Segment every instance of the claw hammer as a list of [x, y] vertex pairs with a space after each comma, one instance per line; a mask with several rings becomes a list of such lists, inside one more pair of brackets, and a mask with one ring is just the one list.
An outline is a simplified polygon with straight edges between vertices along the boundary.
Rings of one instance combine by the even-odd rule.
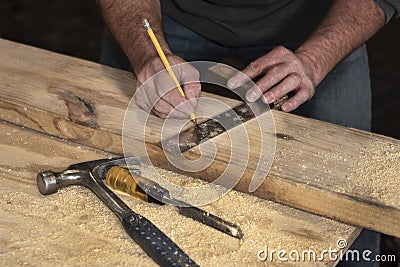
[[40, 172], [37, 176], [37, 185], [40, 193], [44, 195], [49, 195], [56, 192], [61, 188], [72, 185], [78, 185], [85, 186], [96, 194], [118, 217], [126, 231], [141, 248], [160, 266], [198, 266], [190, 257], [167, 236], [163, 232], [147, 219], [131, 210], [117, 195], [104, 184], [101, 177], [105, 177], [108, 171], [115, 166], [140, 165], [140, 157], [124, 157], [126, 158], [96, 160], [72, 165], [66, 170], [59, 173], [55, 173], [51, 171]]

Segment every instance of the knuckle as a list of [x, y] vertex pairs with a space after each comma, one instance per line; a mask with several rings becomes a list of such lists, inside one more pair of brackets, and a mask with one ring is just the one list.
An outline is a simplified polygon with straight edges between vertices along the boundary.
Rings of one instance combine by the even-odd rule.
[[315, 90], [313, 87], [309, 90], [308, 95], [308, 99], [307, 100], [311, 99], [314, 95], [315, 94]]
[[288, 65], [289, 65], [291, 69], [298, 71], [298, 69], [299, 65], [297, 60], [292, 58], [288, 61]]
[[288, 63], [292, 69], [298, 72], [299, 72], [303, 73], [304, 71], [303, 70], [303, 66], [300, 60], [296, 57], [292, 57], [290, 61]]
[[292, 90], [293, 88], [289, 85], [291, 84], [280, 84], [280, 85], [276, 87], [276, 92], [278, 93], [277, 98], [279, 98], [286, 94], [287, 92]]
[[295, 109], [299, 106], [300, 106], [301, 103], [296, 99], [292, 99], [291, 104], [291, 109]]
[[158, 101], [157, 104], [156, 102], [153, 108], [155, 110], [159, 113], [165, 113], [166, 109], [167, 110], [165, 106], [162, 101]]
[[249, 70], [254, 73], [256, 73], [260, 71], [260, 65], [259, 61], [255, 60], [257, 61], [252, 61], [249, 65]]
[[180, 66], [180, 72], [181, 78], [182, 78], [186, 81], [184, 82], [198, 78], [200, 75], [199, 71], [195, 68], [190, 65], [190, 63], [184, 63], [177, 66]]
[[278, 54], [286, 54], [291, 51], [286, 48], [287, 47], [282, 46], [278, 46], [276, 47], [271, 51]]
[[289, 82], [292, 86], [296, 86], [297, 87], [301, 85], [302, 80], [301, 76], [295, 73], [296, 74], [291, 75], [289, 81]]
[[262, 94], [259, 92], [264, 92], [269, 89], [270, 85], [270, 79], [264, 79], [266, 78], [262, 79], [256, 83], [256, 85], [253, 90], [259, 94]]
[[192, 76], [197, 78], [200, 77], [200, 73], [197, 69], [192, 67], [193, 68], [190, 68], [191, 77]]
[[272, 67], [262, 79], [257, 82], [257, 86], [262, 90], [260, 91], [265, 91], [269, 89], [280, 82], [279, 81], [283, 80], [281, 75], [282, 69], [278, 66], [274, 66], [276, 67]]
[[267, 73], [266, 78], [267, 79], [263, 79], [263, 84], [267, 84], [271, 86], [275, 83], [277, 83], [280, 77], [281, 72], [282, 74], [282, 70], [281, 66], [275, 66], [271, 68], [270, 68]]
[[268, 72], [270, 74], [273, 76], [274, 76], [278, 74], [282, 71], [282, 69], [280, 65], [275, 65], [277, 66], [274, 66], [271, 68], [270, 69]]
[[298, 93], [300, 98], [301, 98], [302, 102], [303, 103], [308, 100], [312, 97], [312, 94], [310, 94], [310, 91], [306, 89], [303, 88], [301, 91], [300, 89]]
[[268, 94], [272, 97], [270, 98], [276, 99], [276, 95], [275, 90], [272, 90], [268, 91]]
[[293, 78], [292, 76], [288, 78], [288, 86], [291, 88], [297, 87], [298, 85], [298, 81], [294, 76]]
[[184, 88], [185, 93], [189, 96], [190, 99], [198, 97], [201, 91], [201, 89], [198, 83], [192, 83], [185, 85]]

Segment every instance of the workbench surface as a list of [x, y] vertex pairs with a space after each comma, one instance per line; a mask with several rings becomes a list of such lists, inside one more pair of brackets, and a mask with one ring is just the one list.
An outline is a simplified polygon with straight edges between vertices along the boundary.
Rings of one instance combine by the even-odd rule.
[[[272, 111], [259, 116], [260, 120], [269, 120], [272, 113], [275, 129], [267, 129], [264, 134], [271, 137], [276, 136], [276, 149], [271, 170], [260, 188], [251, 194], [304, 210], [395, 236], [400, 237], [400, 197], [398, 185], [400, 184], [400, 141], [390, 138], [297, 116], [278, 111]], [[122, 154], [122, 129], [125, 111], [132, 96], [135, 80], [132, 74], [91, 62], [70, 57], [0, 39], [0, 119], [116, 154]], [[159, 129], [164, 121], [151, 115], [146, 125], [146, 136], [144, 141], [141, 132], [127, 132], [133, 143], [146, 143], [148, 153], [154, 164], [165, 169], [173, 169], [156, 143], [160, 141]], [[223, 134], [213, 139], [218, 148], [218, 152], [212, 165], [203, 171], [190, 174], [204, 180], [210, 181], [223, 172], [230, 156], [229, 135]], [[260, 140], [256, 138], [259, 130], [254, 119], [243, 124], [249, 133], [250, 153], [248, 166], [236, 188], [240, 191], [248, 193], [248, 186], [254, 170], [254, 164], [259, 161]], [[210, 94], [203, 94], [212, 98], [216, 98], [232, 106], [237, 102]], [[198, 150], [185, 152], [185, 157], [198, 158]], [[197, 108], [205, 110], [214, 110], [213, 106], [206, 103]], [[146, 155], [143, 150], [134, 150], [135, 154]], [[139, 112], [139, 108], [133, 105], [130, 112]], [[136, 119], [128, 122], [134, 124], [144, 123]]]
[[[131, 98], [135, 80], [131, 74], [94, 63], [61, 55], [0, 39], [0, 119], [9, 123], [2, 122], [0, 147], [2, 214], [0, 265], [14, 265], [27, 263], [31, 265], [70, 265], [83, 261], [82, 265], [95, 264], [132, 263], [153, 264], [123, 231], [116, 218], [87, 189], [77, 188], [65, 189], [59, 194], [43, 197], [38, 194], [35, 184], [36, 173], [48, 169], [61, 170], [71, 164], [88, 160], [122, 154], [122, 125], [126, 108]], [[400, 196], [398, 186], [400, 182], [400, 141], [389, 138], [276, 111], [259, 116], [273, 116], [275, 128], [264, 133], [276, 137], [276, 150], [271, 170], [260, 188], [251, 195], [234, 192], [205, 208], [240, 225], [245, 232], [245, 239], [241, 242], [180, 217], [173, 208], [153, 206], [124, 198], [134, 209], [147, 217], [163, 230], [199, 263], [208, 266], [228, 263], [257, 263], [257, 252], [267, 247], [271, 249], [315, 249], [319, 250], [335, 248], [338, 238], [342, 238], [350, 245], [360, 229], [268, 201], [270, 200], [306, 211], [400, 237]], [[125, 137], [134, 142], [145, 142], [153, 162], [164, 169], [170, 168], [161, 149], [157, 146], [160, 136], [155, 129], [164, 122], [160, 119], [151, 116], [146, 125], [149, 134], [144, 141], [137, 133]], [[221, 148], [214, 163], [204, 171], [192, 174], [198, 178], [209, 181], [222, 172], [230, 153], [226, 148], [227, 135], [223, 134], [212, 140]], [[251, 134], [250, 162], [237, 189], [246, 193], [259, 147], [255, 122], [251, 120], [244, 125]], [[187, 158], [199, 156], [196, 149], [185, 152]], [[238, 102], [218, 97], [232, 107]], [[176, 180], [189, 181], [189, 177], [179, 176]], [[202, 109], [213, 109], [202, 105]], [[177, 174], [167, 173], [171, 177]], [[61, 138], [74, 142], [69, 143]]]

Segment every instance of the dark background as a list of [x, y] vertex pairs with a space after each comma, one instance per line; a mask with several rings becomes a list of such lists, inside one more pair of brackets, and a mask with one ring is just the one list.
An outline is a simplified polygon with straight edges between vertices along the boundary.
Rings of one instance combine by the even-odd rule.
[[[100, 53], [104, 24], [95, 0], [74, 1], [62, 0], [45, 1], [41, 0], [2, 0], [0, 11], [0, 38], [4, 38], [77, 57], [97, 61]], [[370, 59], [371, 73], [373, 85], [373, 132], [379, 133], [400, 139], [400, 19], [392, 21], [374, 37], [368, 43]]]
[[[101, 50], [101, 42], [104, 29], [104, 24], [95, 0], [85, 0], [81, 1], [71, 0], [54, 0], [50, 1], [36, 0], [1, 0], [0, 9], [0, 38], [7, 39], [81, 58], [97, 61]], [[400, 18], [391, 22], [368, 42], [373, 90], [373, 132], [382, 134], [400, 139]], [[389, 253], [393, 244], [392, 239], [388, 237], [383, 240], [385, 252]]]

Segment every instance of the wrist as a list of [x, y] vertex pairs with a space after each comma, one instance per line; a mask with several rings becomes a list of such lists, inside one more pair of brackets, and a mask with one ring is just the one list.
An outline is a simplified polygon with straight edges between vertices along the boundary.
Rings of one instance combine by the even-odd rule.
[[317, 87], [320, 82], [324, 79], [327, 74], [326, 66], [324, 66], [324, 64], [320, 56], [318, 56], [314, 53], [312, 53], [307, 50], [300, 47], [299, 49], [294, 52], [303, 64], [303, 66], [304, 66], [308, 76], [313, 84], [314, 88]]
[[[131, 64], [136, 75], [137, 75], [150, 64], [154, 61], [158, 60], [161, 61], [160, 57], [149, 36], [145, 36], [140, 44], [132, 48], [132, 52], [127, 54], [129, 60]], [[166, 57], [169, 57], [172, 53], [169, 48], [169, 47], [163, 38], [158, 38], [161, 47]]]
[[[144, 73], [151, 72], [154, 74], [161, 70], [165, 68], [165, 67], [158, 53], [153, 53], [155, 54], [149, 54], [144, 57], [142, 57], [142, 59], [138, 61], [132, 61], [131, 59], [131, 64], [133, 69], [136, 76], [136, 77], [140, 77]], [[168, 52], [164, 54], [170, 60], [171, 55], [173, 55], [172, 53]], [[171, 65], [173, 65], [174, 64], [170, 61]]]

